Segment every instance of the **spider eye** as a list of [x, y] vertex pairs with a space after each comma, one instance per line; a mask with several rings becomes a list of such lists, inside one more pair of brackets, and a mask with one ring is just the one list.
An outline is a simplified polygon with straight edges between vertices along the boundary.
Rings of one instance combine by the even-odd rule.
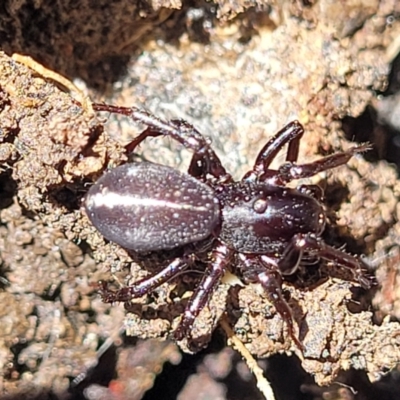
[[268, 206], [268, 203], [266, 199], [260, 198], [256, 200], [255, 200], [253, 204], [253, 210], [257, 213], [261, 214], [264, 213]]

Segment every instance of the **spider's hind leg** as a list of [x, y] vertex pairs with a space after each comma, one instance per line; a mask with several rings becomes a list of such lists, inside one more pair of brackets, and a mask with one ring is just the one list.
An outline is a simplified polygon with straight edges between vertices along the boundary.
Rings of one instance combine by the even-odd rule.
[[157, 273], [144, 278], [127, 287], [125, 287], [115, 291], [108, 289], [108, 284], [105, 282], [100, 282], [100, 295], [105, 303], [123, 302], [127, 302], [134, 298], [138, 298], [150, 293], [155, 289], [182, 273], [193, 261], [189, 257], [180, 257], [175, 259], [167, 266]]
[[144, 110], [134, 107], [124, 107], [94, 103], [92, 108], [96, 111], [104, 111], [124, 115], [130, 118], [134, 121], [144, 124], [148, 128], [136, 138], [129, 143], [126, 147], [127, 151], [131, 152], [148, 137], [168, 136], [179, 142], [187, 149], [193, 152], [195, 158], [201, 161], [201, 171], [196, 174], [201, 175], [210, 174], [223, 181], [228, 181], [232, 179], [222, 165], [217, 155], [211, 147], [209, 142], [194, 126], [183, 120], [177, 120], [165, 121]]
[[224, 245], [220, 244], [212, 251], [211, 260], [199, 285], [197, 286], [186, 307], [181, 320], [174, 334], [175, 340], [181, 340], [185, 337], [190, 337], [190, 332], [196, 318], [204, 307], [208, 304], [211, 297], [215, 289], [218, 285], [221, 279], [225, 273], [234, 253], [235, 252]]

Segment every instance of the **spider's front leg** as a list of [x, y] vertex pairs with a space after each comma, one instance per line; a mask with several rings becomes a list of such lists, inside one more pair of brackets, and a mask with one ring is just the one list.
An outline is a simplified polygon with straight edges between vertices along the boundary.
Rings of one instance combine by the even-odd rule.
[[333, 154], [322, 158], [310, 163], [297, 165], [291, 162], [283, 164], [278, 170], [274, 176], [267, 175], [260, 177], [260, 180], [264, 180], [270, 183], [280, 185], [285, 185], [293, 180], [307, 178], [311, 177], [321, 172], [329, 170], [345, 164], [350, 160], [350, 158], [356, 154], [365, 152], [371, 148], [370, 144], [364, 144], [359, 146], [355, 146], [346, 151]]
[[196, 130], [194, 126], [183, 120], [177, 120], [165, 121], [144, 110], [134, 107], [122, 107], [104, 104], [100, 104], [94, 103], [92, 106], [95, 111], [104, 111], [124, 115], [139, 123], [145, 124], [148, 128], [126, 146], [127, 153], [133, 152], [136, 147], [148, 137], [169, 136], [180, 143], [187, 149], [193, 152], [194, 159], [198, 160], [198, 168], [195, 172], [195, 161], [192, 162], [189, 172], [194, 171], [194, 176], [203, 176], [210, 174], [216, 178], [224, 182], [231, 181], [231, 177], [226, 171], [218, 157], [211, 147], [209, 142], [201, 133]]
[[296, 162], [298, 158], [300, 140], [304, 133], [304, 129], [299, 121], [292, 121], [275, 134], [260, 151], [258, 155], [252, 170], [247, 173], [243, 178], [243, 180], [250, 181], [259, 180], [261, 176], [275, 174], [276, 170], [270, 170], [269, 167], [272, 162], [283, 146], [289, 143], [286, 156], [286, 162]]
[[[267, 183], [283, 186], [295, 179], [308, 178], [324, 171], [346, 164], [353, 155], [367, 151], [372, 147], [368, 144], [355, 146], [344, 152], [339, 152], [307, 164], [298, 165], [296, 164], [298, 157], [300, 141], [304, 133], [304, 127], [297, 121], [293, 121], [280, 130], [262, 149], [259, 154], [252, 170], [247, 173], [242, 180], [250, 181], [269, 182]], [[286, 163], [281, 166], [277, 171], [268, 168], [278, 153], [287, 143], [288, 146], [286, 157]]]

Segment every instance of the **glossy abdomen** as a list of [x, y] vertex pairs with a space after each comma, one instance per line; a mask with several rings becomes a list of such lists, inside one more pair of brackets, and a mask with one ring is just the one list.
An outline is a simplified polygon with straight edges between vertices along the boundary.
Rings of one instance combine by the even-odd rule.
[[125, 164], [111, 170], [102, 176], [90, 189], [85, 200], [86, 212], [92, 223], [103, 236], [125, 248], [139, 252], [167, 250], [204, 239], [210, 236], [220, 221], [220, 208], [218, 200], [211, 188], [191, 176], [170, 167], [151, 163], [137, 163]]

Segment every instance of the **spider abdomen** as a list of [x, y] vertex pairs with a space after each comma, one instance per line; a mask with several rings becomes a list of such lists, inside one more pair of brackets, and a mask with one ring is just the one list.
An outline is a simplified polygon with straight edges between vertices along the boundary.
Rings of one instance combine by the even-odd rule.
[[326, 217], [321, 203], [308, 194], [300, 192], [299, 190], [265, 184], [238, 183], [231, 186], [222, 196], [222, 216], [223, 220], [221, 228], [220, 239], [229, 246], [239, 252], [248, 253], [265, 254], [280, 253], [295, 234], [300, 233], [310, 233], [321, 234], [324, 228]]
[[92, 223], [105, 238], [127, 249], [142, 252], [162, 250], [167, 250], [207, 238], [213, 231], [220, 220], [220, 207], [212, 189], [205, 184], [188, 175], [170, 167], [146, 162], [122, 165], [107, 172], [90, 188], [85, 200], [85, 206], [87, 214]]

